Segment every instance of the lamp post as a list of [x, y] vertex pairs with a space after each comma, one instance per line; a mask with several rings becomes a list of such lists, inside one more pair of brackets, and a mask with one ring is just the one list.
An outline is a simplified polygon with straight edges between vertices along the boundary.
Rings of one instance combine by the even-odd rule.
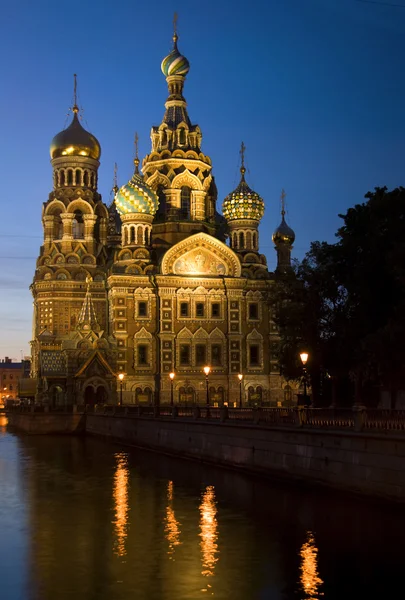
[[118, 376], [120, 383], [120, 395], [119, 406], [122, 406], [123, 387], [123, 385], [124, 374], [120, 373]]
[[208, 379], [211, 369], [209, 366], [205, 366], [203, 370], [204, 370], [205, 375], [206, 379], [206, 404], [208, 408], [209, 406], [209, 379]]
[[304, 404], [306, 405], [307, 392], [306, 379], [306, 364], [308, 360], [309, 355], [307, 352], [304, 352], [300, 353], [300, 358], [303, 366], [303, 370], [304, 390]]
[[174, 403], [173, 392], [173, 383], [175, 375], [175, 374], [176, 373], [172, 372], [168, 374], [171, 382], [171, 397], [170, 404], [172, 407]]
[[243, 374], [240, 373], [238, 374], [240, 391], [239, 398], [239, 408], [242, 408], [242, 386]]

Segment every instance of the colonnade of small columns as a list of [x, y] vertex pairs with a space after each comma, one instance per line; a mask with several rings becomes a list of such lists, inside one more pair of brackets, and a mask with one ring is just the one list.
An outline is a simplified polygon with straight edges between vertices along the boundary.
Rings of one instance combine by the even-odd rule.
[[141, 224], [123, 223], [121, 232], [122, 238], [122, 247], [131, 246], [149, 246], [151, 243], [151, 234], [152, 228], [150, 224]]
[[258, 237], [258, 233], [256, 229], [248, 228], [238, 228], [231, 231], [230, 236], [230, 244], [231, 248], [237, 251], [245, 250], [259, 251]]
[[80, 187], [87, 187], [93, 189], [97, 189], [97, 173], [95, 170], [84, 168], [59, 168], [54, 170], [54, 188], [75, 186]]
[[73, 240], [78, 239], [84, 240], [90, 252], [94, 251], [94, 230], [97, 220], [99, 220], [99, 242], [103, 244], [107, 243], [107, 222], [106, 218], [91, 214], [82, 214], [83, 223], [78, 223], [75, 213], [61, 213], [57, 215], [46, 215], [43, 217], [44, 229], [44, 243], [45, 249], [49, 248], [53, 241], [57, 240], [62, 242], [62, 251], [70, 251]]

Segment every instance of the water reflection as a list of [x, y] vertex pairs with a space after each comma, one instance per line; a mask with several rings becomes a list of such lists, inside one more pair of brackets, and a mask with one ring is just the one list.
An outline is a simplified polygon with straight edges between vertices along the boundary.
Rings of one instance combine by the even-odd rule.
[[217, 542], [218, 534], [217, 510], [216, 505], [214, 486], [208, 486], [202, 496], [202, 501], [199, 508], [200, 512], [200, 534], [201, 540], [200, 545], [202, 553], [202, 574], [205, 576], [211, 576], [214, 574], [215, 564], [218, 560], [218, 546]]
[[309, 530], [307, 533], [307, 541], [301, 546], [300, 554], [302, 561], [300, 567], [301, 574], [300, 581], [305, 595], [305, 599], [312, 600], [317, 599], [324, 594], [318, 588], [323, 584], [323, 580], [319, 577], [317, 563], [317, 558], [318, 548], [316, 547], [314, 535]]
[[129, 477], [128, 456], [126, 453], [123, 452], [114, 454], [117, 463], [114, 481], [113, 495], [115, 507], [115, 522], [114, 520], [116, 540], [114, 546], [114, 551], [118, 556], [122, 557], [126, 555], [125, 543], [128, 531], [128, 514], [129, 510], [128, 499]]
[[173, 496], [173, 482], [169, 480], [167, 487], [167, 504], [166, 511], [165, 534], [167, 540], [169, 544], [169, 548], [168, 553], [171, 559], [174, 552], [176, 546], [181, 545], [180, 536], [180, 523], [176, 520], [174, 511], [172, 506]]
[[6, 432], [5, 428], [7, 425], [8, 421], [7, 416], [3, 415], [0, 414], [0, 433], [1, 433], [5, 434]]

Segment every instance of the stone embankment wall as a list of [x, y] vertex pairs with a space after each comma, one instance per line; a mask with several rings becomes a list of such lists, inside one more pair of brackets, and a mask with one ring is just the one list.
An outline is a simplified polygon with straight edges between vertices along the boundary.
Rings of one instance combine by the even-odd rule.
[[85, 432], [85, 427], [86, 415], [77, 413], [65, 413], [61, 414], [48, 412], [37, 413], [25, 412], [8, 412], [7, 415], [9, 425], [23, 432], [31, 434], [77, 434]]
[[87, 414], [86, 432], [124, 443], [246, 471], [303, 480], [349, 491], [396, 501], [405, 501], [405, 436], [392, 433], [356, 433], [352, 431], [328, 431], [293, 428], [263, 427], [251, 424], [223, 423], [209, 423], [196, 420], [151, 418], [96, 414]]

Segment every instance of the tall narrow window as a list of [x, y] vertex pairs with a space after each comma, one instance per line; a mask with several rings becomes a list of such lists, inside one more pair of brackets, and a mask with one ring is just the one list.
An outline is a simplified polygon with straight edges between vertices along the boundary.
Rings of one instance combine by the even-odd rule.
[[138, 345], [138, 365], [143, 366], [148, 365], [148, 349], [147, 345]]
[[180, 345], [179, 351], [180, 357], [179, 355], [180, 361], [180, 365], [182, 366], [186, 366], [190, 364], [190, 345], [187, 345], [184, 344]]
[[72, 169], [68, 169], [67, 174], [67, 183], [68, 185], [72, 185], [73, 183], [73, 171]]
[[179, 144], [181, 145], [185, 145], [186, 143], [186, 132], [184, 128], [185, 127], [183, 127], [179, 129]]
[[204, 303], [200, 302], [197, 302], [196, 305], [196, 317], [201, 318], [205, 317], [204, 316]]
[[249, 319], [252, 320], [258, 320], [259, 316], [258, 311], [258, 304], [256, 303], [249, 303]]
[[202, 366], [206, 364], [206, 346], [201, 344], [197, 344], [196, 347], [196, 366]]
[[220, 344], [213, 344], [211, 348], [211, 355], [212, 365], [215, 366], [221, 366], [222, 364], [222, 348]]
[[220, 303], [212, 303], [211, 308], [211, 317], [214, 318], [219, 318], [220, 316]]
[[191, 188], [187, 186], [183, 186], [181, 189], [181, 218], [185, 219], [189, 219], [190, 217], [191, 192]]
[[183, 317], [188, 317], [189, 315], [189, 306], [188, 302], [181, 302], [180, 305], [180, 316]]
[[138, 302], [138, 316], [141, 317], [146, 317], [147, 315], [147, 302], [145, 301], [142, 301]]
[[77, 209], [74, 213], [74, 217], [72, 225], [73, 225], [73, 238], [76, 239], [80, 239], [84, 238], [84, 224], [83, 215], [81, 211]]
[[81, 186], [82, 184], [82, 175], [80, 170], [78, 169], [77, 168], [75, 175], [75, 185], [77, 186]]
[[239, 235], [239, 248], [242, 249], [244, 248], [244, 234], [242, 231]]
[[259, 364], [259, 346], [256, 344], [251, 344], [249, 347], [249, 362], [251, 366], [258, 366]]

